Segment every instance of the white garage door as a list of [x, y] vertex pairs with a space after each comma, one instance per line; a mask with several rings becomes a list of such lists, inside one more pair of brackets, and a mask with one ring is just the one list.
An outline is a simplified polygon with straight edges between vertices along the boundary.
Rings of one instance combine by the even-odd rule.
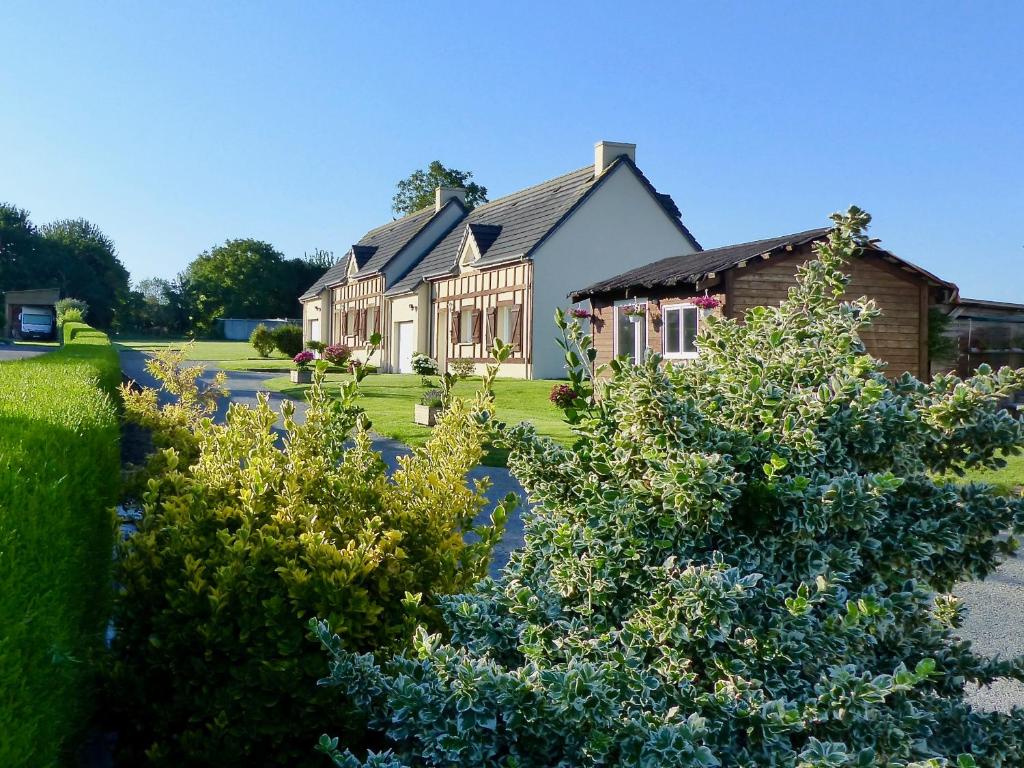
[[396, 323], [397, 329], [395, 336], [397, 340], [397, 371], [400, 373], [412, 373], [412, 356], [415, 350], [415, 345], [414, 322], [406, 322]]

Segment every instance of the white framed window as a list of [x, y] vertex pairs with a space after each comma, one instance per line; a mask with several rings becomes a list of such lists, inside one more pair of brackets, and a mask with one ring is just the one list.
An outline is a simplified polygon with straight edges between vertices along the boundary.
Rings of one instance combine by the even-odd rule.
[[474, 341], [473, 327], [474, 313], [473, 309], [463, 309], [460, 313], [460, 323], [459, 344], [472, 344]]
[[684, 359], [695, 358], [698, 353], [696, 338], [699, 324], [700, 308], [690, 304], [678, 304], [662, 307], [662, 324], [663, 354], [668, 359]]
[[[626, 355], [631, 361], [635, 362], [643, 358], [647, 340], [647, 319], [646, 315], [647, 299], [637, 298], [616, 301], [614, 307], [614, 336], [613, 343], [615, 356]], [[633, 307], [643, 307], [645, 312], [639, 315], [629, 314], [625, 310]]]

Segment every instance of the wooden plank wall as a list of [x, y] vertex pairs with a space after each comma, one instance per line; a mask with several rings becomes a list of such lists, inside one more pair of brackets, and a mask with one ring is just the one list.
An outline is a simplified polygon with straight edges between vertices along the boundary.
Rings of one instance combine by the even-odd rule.
[[[521, 347], [508, 362], [513, 363], [529, 363], [531, 358], [532, 340], [532, 263], [521, 262], [512, 265], [481, 270], [467, 270], [456, 276], [435, 281], [433, 285], [433, 298], [435, 352], [438, 359], [464, 359], [479, 363], [491, 362], [486, 335], [487, 310], [492, 307], [517, 304], [521, 306]], [[459, 313], [464, 309], [480, 309], [483, 329], [480, 342], [471, 344], [452, 344], [450, 336], [450, 326], [453, 313]]]
[[[874, 300], [883, 314], [862, 335], [862, 339], [871, 354], [889, 363], [888, 375], [897, 376], [908, 370], [918, 377], [927, 377], [927, 323], [928, 285], [919, 277], [883, 260], [880, 256], [868, 253], [846, 265], [844, 271], [851, 277], [845, 297], [853, 299], [865, 296]], [[778, 305], [786, 296], [789, 288], [795, 284], [795, 276], [798, 266], [814, 256], [808, 245], [789, 254], [732, 270], [725, 310], [729, 317], [741, 317], [745, 311], [755, 306]]]

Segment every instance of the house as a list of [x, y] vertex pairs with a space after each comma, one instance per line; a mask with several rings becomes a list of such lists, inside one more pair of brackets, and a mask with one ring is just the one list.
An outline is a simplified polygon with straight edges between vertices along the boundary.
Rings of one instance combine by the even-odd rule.
[[701, 248], [682, 222], [679, 210], [669, 196], [658, 192], [635, 164], [634, 144], [597, 142], [593, 164], [466, 211], [461, 190], [437, 189], [435, 205], [369, 232], [301, 297], [306, 338], [355, 346], [379, 330], [383, 345], [373, 362], [385, 371], [408, 372], [413, 351], [426, 352], [445, 365], [454, 360], [468, 360], [482, 370], [495, 337], [512, 344], [516, 352], [503, 369], [503, 375], [525, 378], [558, 378], [564, 376], [562, 354], [555, 341], [553, 314], [580, 280], [608, 277], [624, 269], [671, 256], [696, 253]]
[[[714, 311], [728, 317], [741, 318], [748, 309], [760, 305], [778, 305], [795, 283], [796, 267], [814, 257], [813, 244], [828, 237], [829, 227], [676, 256], [651, 263], [594, 283], [571, 293], [571, 300], [589, 303], [593, 318], [591, 326], [599, 364], [609, 361], [614, 355], [640, 356], [647, 347], [656, 350], [668, 360], [684, 360], [700, 354], [694, 339], [707, 309], [700, 308], [700, 297], [707, 295], [718, 300], [720, 307]], [[846, 294], [852, 297], [866, 296], [875, 300], [883, 314], [861, 336], [869, 352], [888, 363], [893, 376], [908, 371], [921, 378], [929, 377], [928, 329], [930, 307], [956, 301], [957, 287], [873, 244], [845, 268], [851, 279]], [[629, 311], [638, 304], [646, 309], [640, 319]]]
[[996, 369], [1003, 366], [1018, 367], [1024, 366], [1024, 305], [1015, 303], [958, 297], [954, 304], [948, 308], [945, 334], [951, 338], [949, 353], [942, 360], [932, 361], [935, 372], [953, 369], [958, 375], [965, 376], [972, 374], [983, 362]]

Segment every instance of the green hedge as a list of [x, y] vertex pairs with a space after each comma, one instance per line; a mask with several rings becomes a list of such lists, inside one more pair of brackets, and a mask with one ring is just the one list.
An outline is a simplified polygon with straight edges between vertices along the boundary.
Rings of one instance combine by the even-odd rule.
[[111, 593], [111, 561], [115, 530], [112, 507], [116, 503], [120, 468], [118, 418], [112, 392], [121, 378], [117, 356], [105, 335], [82, 324], [68, 324], [63, 328], [65, 347], [37, 358], [0, 364], [0, 766], [45, 766], [65, 765], [92, 712], [96, 688], [93, 662], [102, 649]]

